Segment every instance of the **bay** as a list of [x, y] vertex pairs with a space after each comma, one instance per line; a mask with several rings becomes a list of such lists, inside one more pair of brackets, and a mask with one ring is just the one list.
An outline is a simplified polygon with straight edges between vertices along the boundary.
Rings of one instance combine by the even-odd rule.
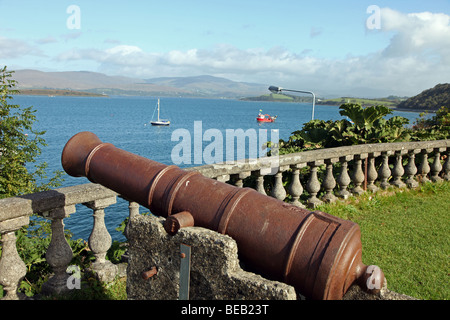
[[[117, 147], [150, 159], [169, 165], [173, 164], [172, 150], [183, 140], [175, 133], [189, 132], [191, 136], [191, 162], [178, 164], [181, 167], [196, 166], [206, 163], [194, 163], [194, 142], [195, 124], [201, 124], [201, 134], [210, 129], [219, 129], [225, 139], [227, 130], [268, 130], [268, 140], [272, 129], [278, 130], [279, 138], [286, 140], [294, 130], [298, 130], [312, 118], [312, 104], [303, 103], [259, 102], [222, 99], [161, 98], [161, 118], [170, 119], [172, 125], [165, 127], [156, 127], [149, 124], [152, 118], [156, 118], [155, 108], [157, 101], [157, 97], [110, 97], [24, 96], [15, 96], [12, 103], [27, 107], [32, 106], [36, 111], [37, 121], [34, 128], [46, 131], [44, 138], [48, 146], [42, 148], [42, 154], [38, 161], [48, 163], [48, 176], [55, 170], [63, 170], [60, 159], [64, 146], [73, 135], [83, 131], [90, 131], [96, 134], [102, 141], [112, 143]], [[76, 205], [77, 211], [64, 221], [67, 229], [71, 231], [76, 239], [81, 238], [87, 240], [92, 229], [93, 220], [92, 211], [81, 205]], [[113, 240], [124, 240], [123, 234], [115, 230], [128, 215], [128, 203], [118, 198], [118, 204], [106, 208], [105, 222]], [[315, 105], [314, 119], [333, 120], [341, 119], [338, 106]], [[255, 120], [260, 109], [265, 113], [278, 116], [276, 122], [259, 124]], [[84, 178], [76, 178], [65, 175], [63, 186], [71, 186], [90, 182]], [[419, 117], [419, 113], [395, 111], [393, 115], [402, 116], [409, 119], [411, 124]], [[211, 142], [203, 141], [202, 150]], [[141, 212], [149, 211], [145, 208], [141, 208]]]

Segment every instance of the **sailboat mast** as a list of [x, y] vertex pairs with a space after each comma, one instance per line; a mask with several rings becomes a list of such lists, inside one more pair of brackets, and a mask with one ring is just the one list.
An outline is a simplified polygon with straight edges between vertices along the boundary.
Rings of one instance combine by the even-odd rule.
[[160, 121], [160, 100], [158, 97], [158, 121]]

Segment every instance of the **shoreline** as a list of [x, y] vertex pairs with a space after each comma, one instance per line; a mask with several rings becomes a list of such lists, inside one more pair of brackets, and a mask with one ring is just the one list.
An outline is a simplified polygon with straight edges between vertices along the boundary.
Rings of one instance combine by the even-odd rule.
[[43, 96], [47, 96], [51, 97], [56, 96], [68, 96], [89, 97], [108, 97], [107, 95], [87, 92], [83, 91], [78, 91], [67, 89], [68, 90], [58, 89], [18, 89], [18, 91], [17, 95], [24, 95]]

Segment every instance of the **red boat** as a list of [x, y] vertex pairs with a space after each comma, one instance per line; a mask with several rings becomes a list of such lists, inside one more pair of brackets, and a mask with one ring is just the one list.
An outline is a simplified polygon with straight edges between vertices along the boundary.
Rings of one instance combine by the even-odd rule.
[[260, 109], [260, 113], [259, 113], [257, 118], [255, 119], [259, 122], [274, 122], [276, 120], [277, 116], [271, 116], [267, 114], [262, 114]]

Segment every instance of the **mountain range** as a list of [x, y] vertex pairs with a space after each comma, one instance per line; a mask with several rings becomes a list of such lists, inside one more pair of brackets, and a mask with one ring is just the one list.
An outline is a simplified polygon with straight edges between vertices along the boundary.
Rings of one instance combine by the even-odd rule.
[[233, 80], [205, 75], [188, 77], [167, 77], [144, 79], [122, 76], [111, 76], [101, 73], [84, 71], [47, 72], [36, 70], [24, 69], [22, 70], [16, 70], [13, 77], [18, 83], [17, 87], [19, 90], [30, 89], [52, 89], [82, 91], [111, 95], [171, 96], [225, 98], [239, 98], [249, 96], [260, 95], [267, 92], [268, 85], [231, 81]]

